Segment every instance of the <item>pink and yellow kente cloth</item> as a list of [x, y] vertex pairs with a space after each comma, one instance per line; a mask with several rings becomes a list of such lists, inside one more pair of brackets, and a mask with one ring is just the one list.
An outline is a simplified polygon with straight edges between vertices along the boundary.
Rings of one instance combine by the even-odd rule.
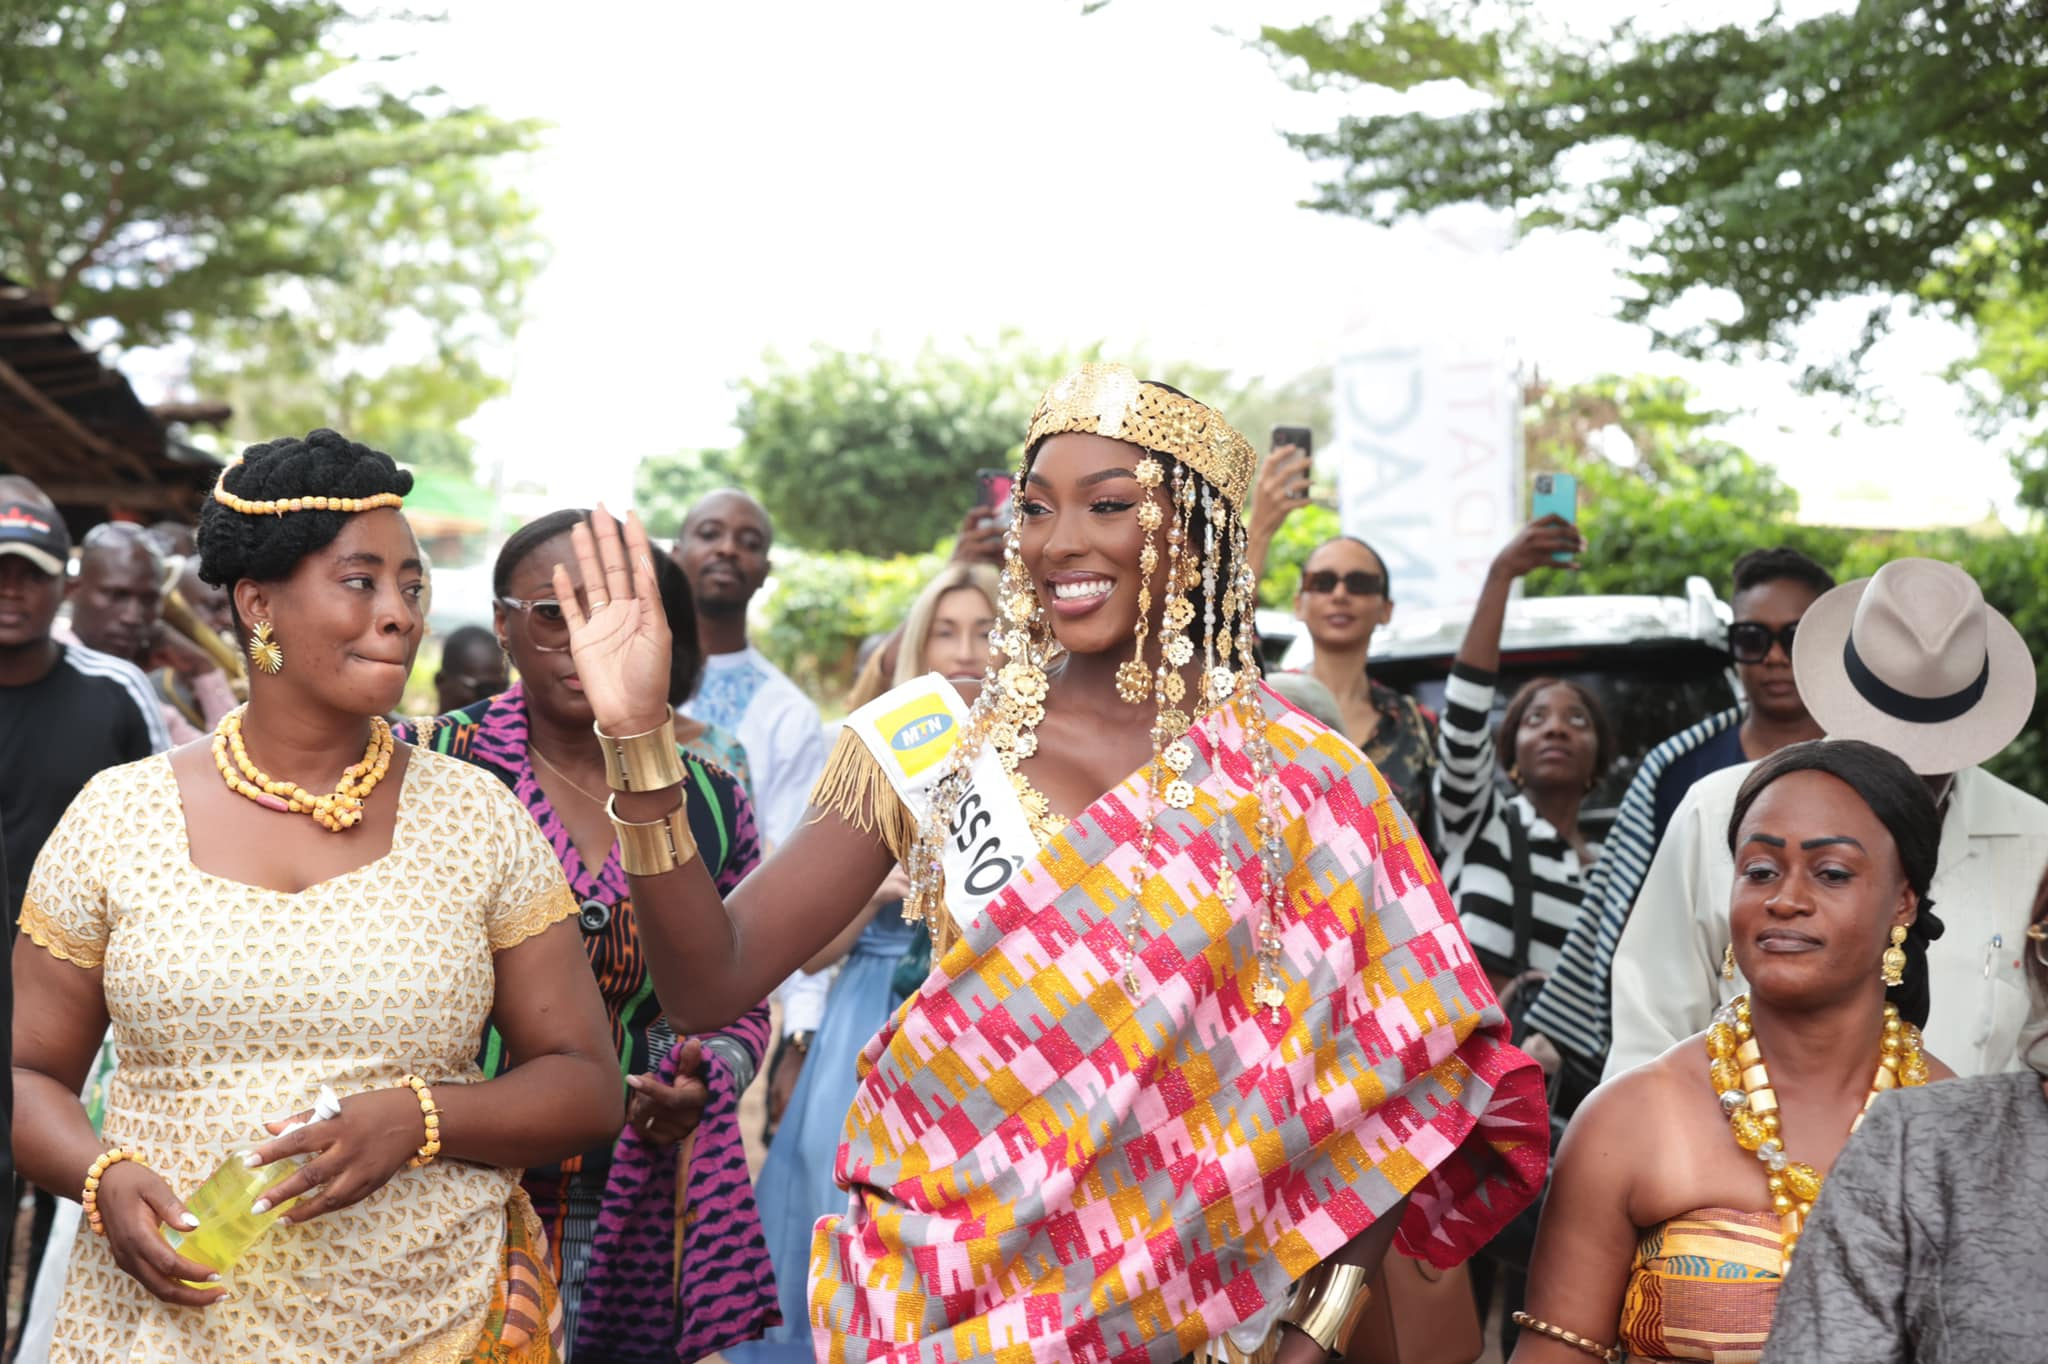
[[[1162, 809], [1143, 771], [1102, 797], [1050, 841], [935, 964], [931, 977], [868, 1046], [836, 1173], [851, 1195], [845, 1216], [821, 1222], [812, 1250], [811, 1318], [820, 1359], [835, 1361], [1170, 1362], [1283, 1300], [1292, 1282], [1409, 1195], [1396, 1249], [1445, 1267], [1463, 1260], [1536, 1195], [1548, 1164], [1548, 1129], [1539, 1069], [1506, 1041], [1508, 1028], [1426, 850], [1378, 774], [1346, 740], [1262, 690], [1266, 721], [1285, 793], [1284, 1007], [1254, 1011], [1258, 807], [1241, 729], [1226, 707], [1194, 725], [1193, 808]], [[1120, 983], [1133, 885], [1142, 908], [1136, 997]], [[1229, 903], [1216, 895], [1218, 864], [1227, 858], [1239, 887]], [[1149, 866], [1140, 852], [1139, 820], [1158, 828]]]

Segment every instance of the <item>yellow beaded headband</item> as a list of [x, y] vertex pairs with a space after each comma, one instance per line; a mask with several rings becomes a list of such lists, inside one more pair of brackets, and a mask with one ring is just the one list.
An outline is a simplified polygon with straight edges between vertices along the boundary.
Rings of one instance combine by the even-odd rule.
[[226, 474], [241, 463], [239, 457], [223, 469], [212, 490], [213, 500], [233, 511], [246, 515], [280, 515], [302, 511], [329, 511], [343, 513], [356, 513], [384, 507], [401, 508], [404, 499], [399, 493], [387, 492], [361, 498], [349, 498], [322, 496], [305, 496], [265, 501], [251, 501], [240, 497], [225, 489]]
[[1121, 440], [1167, 455], [1199, 472], [1241, 513], [1254, 480], [1258, 458], [1253, 446], [1215, 411], [1193, 399], [1138, 379], [1129, 366], [1091, 362], [1056, 382], [1042, 398], [1033, 417], [1025, 444], [1027, 455], [1052, 434], [1087, 432]]

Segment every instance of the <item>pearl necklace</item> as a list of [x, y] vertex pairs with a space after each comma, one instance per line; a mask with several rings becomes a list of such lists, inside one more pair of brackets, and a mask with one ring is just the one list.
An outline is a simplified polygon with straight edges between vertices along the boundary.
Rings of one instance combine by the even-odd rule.
[[[1706, 1037], [1711, 1080], [1738, 1146], [1754, 1154], [1767, 1170], [1773, 1209], [1781, 1218], [1782, 1256], [1786, 1265], [1822, 1186], [1822, 1176], [1809, 1164], [1793, 1161], [1785, 1154], [1781, 1138], [1780, 1106], [1751, 1027], [1748, 995], [1744, 993], [1718, 1009]], [[1885, 1004], [1880, 1063], [1863, 1106], [1849, 1128], [1853, 1134], [1879, 1093], [1891, 1088], [1923, 1086], [1929, 1079], [1918, 1029], [1900, 1019], [1896, 1005]]]
[[362, 822], [364, 802], [386, 774], [394, 746], [391, 728], [381, 716], [371, 716], [371, 736], [362, 759], [345, 770], [332, 793], [314, 794], [294, 783], [275, 780], [257, 768], [247, 754], [240, 731], [246, 704], [225, 714], [216, 727], [212, 747], [215, 764], [228, 787], [269, 810], [307, 814], [328, 830], [339, 833]]

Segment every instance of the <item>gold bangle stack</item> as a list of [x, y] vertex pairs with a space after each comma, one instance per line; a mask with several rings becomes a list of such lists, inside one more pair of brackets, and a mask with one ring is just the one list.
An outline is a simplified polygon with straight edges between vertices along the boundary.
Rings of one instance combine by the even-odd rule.
[[1333, 1355], [1343, 1351], [1370, 1299], [1367, 1271], [1362, 1266], [1324, 1261], [1300, 1280], [1290, 1306], [1278, 1320], [1304, 1333]]
[[648, 824], [625, 821], [616, 811], [616, 795], [606, 801], [606, 811], [613, 824], [618, 843], [621, 867], [631, 877], [642, 877], [662, 875], [688, 864], [698, 852], [689, 823], [687, 801], [682, 800], [665, 816]]
[[415, 1155], [408, 1162], [408, 1168], [420, 1168], [437, 1158], [441, 1149], [439, 1110], [428, 1084], [415, 1075], [407, 1074], [401, 1078], [401, 1084], [413, 1090], [421, 1108], [425, 1132], [424, 1142]]
[[1624, 1358], [1624, 1352], [1619, 1346], [1603, 1346], [1574, 1332], [1534, 1317], [1524, 1311], [1515, 1311], [1511, 1317], [1517, 1326], [1555, 1340], [1592, 1357], [1613, 1363]]
[[83, 1213], [93, 1233], [105, 1236], [105, 1227], [97, 1205], [97, 1195], [103, 1176], [110, 1167], [125, 1160], [143, 1164], [139, 1152], [124, 1148], [103, 1152], [90, 1166], [84, 1180], [81, 1201]]
[[684, 771], [675, 737], [673, 713], [659, 725], [643, 733], [626, 736], [611, 736], [594, 726], [604, 758], [608, 785], [618, 792], [643, 792], [659, 790], [683, 782]]

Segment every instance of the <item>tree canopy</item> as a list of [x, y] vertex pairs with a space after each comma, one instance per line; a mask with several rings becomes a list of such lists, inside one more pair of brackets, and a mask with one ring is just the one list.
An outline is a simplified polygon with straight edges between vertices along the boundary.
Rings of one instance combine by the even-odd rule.
[[[2048, 259], [2040, 236], [2048, 190], [2048, 14], [2038, 0], [1875, 0], [1793, 22], [1778, 13], [1753, 28], [1707, 20], [1654, 34], [1633, 21], [1599, 34], [1564, 34], [1545, 26], [1534, 0], [1390, 0], [1365, 19], [1263, 31], [1264, 44], [1296, 83], [1410, 90], [1429, 81], [1461, 82], [1468, 107], [1449, 114], [1409, 111], [1343, 118], [1334, 130], [1290, 135], [1292, 145], [1333, 168], [1311, 206], [1385, 224], [1444, 205], [1475, 200], [1515, 211], [1524, 227], [1633, 228], [1634, 266], [1620, 312], [1684, 354], [1790, 353], [1792, 331], [1829, 300], [1860, 299], [1866, 307], [1860, 336], [1846, 354], [1807, 362], [1808, 382], [1845, 388], [1903, 302], [1974, 324], [1985, 348], [1971, 367], [1992, 384], [1979, 400], [1987, 421], [2039, 417], [2048, 403], [2048, 363], [2022, 329], [2048, 305]], [[1670, 306], [1703, 290], [1727, 290], [1738, 306], [1697, 324], [1672, 321]]]
[[487, 350], [510, 334], [538, 250], [527, 205], [484, 173], [491, 160], [535, 145], [538, 127], [456, 104], [436, 89], [394, 92], [373, 79], [374, 60], [350, 54], [363, 29], [335, 0], [184, 0], [175, 6], [119, 0], [31, 0], [0, 10], [0, 268], [72, 318], [128, 346], [189, 339], [196, 348], [195, 377], [227, 389], [256, 434], [350, 420], [371, 440], [396, 440], [409, 430], [448, 430], [494, 391]]

